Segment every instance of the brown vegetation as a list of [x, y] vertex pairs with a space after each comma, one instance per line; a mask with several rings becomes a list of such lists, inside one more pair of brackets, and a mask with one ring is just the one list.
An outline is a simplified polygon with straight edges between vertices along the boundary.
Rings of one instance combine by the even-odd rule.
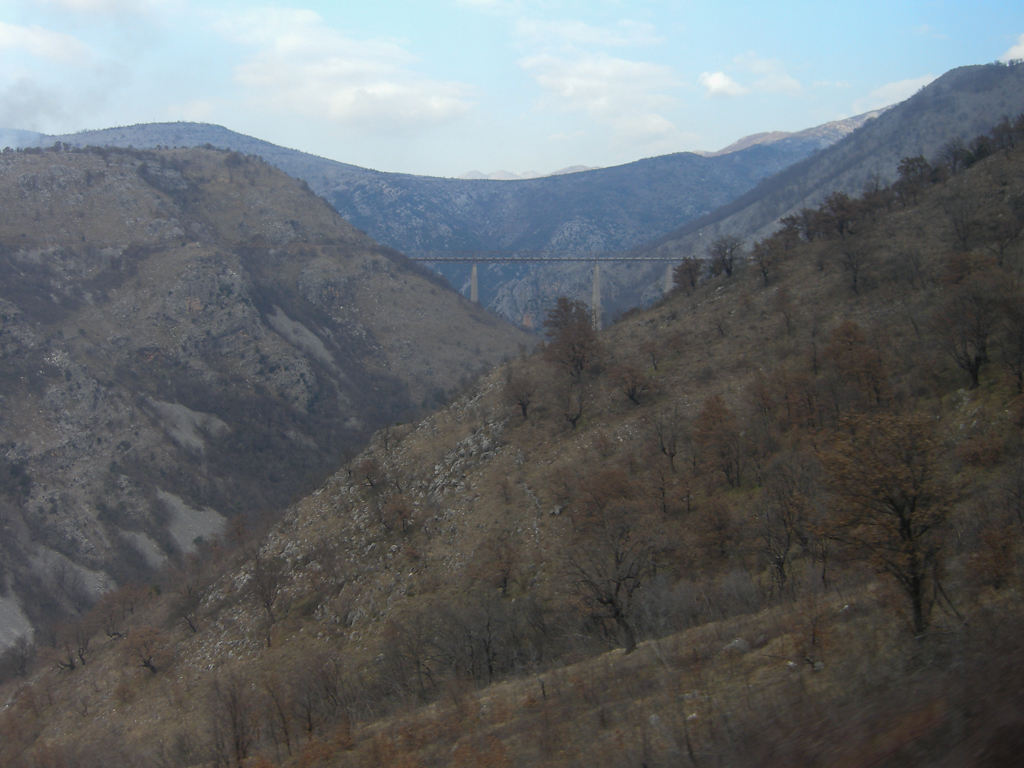
[[[379, 434], [365, 454], [296, 506], [266, 538], [247, 548], [223, 549], [143, 598], [104, 635], [103, 621], [53, 635], [51, 663], [6, 688], [14, 701], [0, 717], [0, 762], [14, 766], [61, 765], [74, 744], [77, 766], [98, 765], [98, 744], [115, 744], [124, 765], [829, 765], [1011, 765], [1021, 743], [1024, 524], [1024, 450], [1017, 307], [1023, 298], [1024, 246], [1012, 239], [994, 259], [991, 229], [969, 223], [966, 242], [945, 214], [950, 194], [968, 194], [979, 218], [1023, 192], [1024, 160], [1012, 122], [1004, 140], [982, 158], [957, 156], [956, 168], [907, 163], [895, 189], [874, 188], [865, 198], [837, 198], [782, 227], [766, 246], [774, 255], [767, 278], [756, 260], [686, 289], [592, 337], [573, 306], [562, 306], [545, 352], [510, 363], [451, 406], [422, 421]], [[949, 308], [973, 293], [984, 332]], [[147, 667], [132, 637], [175, 651]], [[202, 598], [184, 623], [182, 579], [200, 586]], [[1000, 287], [991, 304], [973, 280]], [[963, 318], [964, 347], [950, 327]], [[952, 349], [968, 349], [968, 369]]]

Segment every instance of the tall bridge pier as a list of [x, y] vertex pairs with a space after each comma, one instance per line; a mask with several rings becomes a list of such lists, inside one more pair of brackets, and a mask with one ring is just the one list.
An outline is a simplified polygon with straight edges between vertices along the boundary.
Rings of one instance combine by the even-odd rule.
[[673, 268], [680, 258], [657, 256], [627, 256], [620, 253], [609, 253], [582, 255], [547, 252], [521, 252], [507, 251], [463, 252], [441, 252], [436, 256], [421, 256], [409, 257], [414, 261], [429, 263], [439, 263], [460, 262], [471, 264], [470, 285], [470, 301], [479, 304], [479, 263], [504, 263], [527, 262], [536, 263], [559, 262], [589, 262], [593, 264], [590, 307], [592, 322], [595, 329], [600, 329], [602, 312], [601, 289], [601, 262], [666, 262], [663, 291], [666, 295], [673, 288]]

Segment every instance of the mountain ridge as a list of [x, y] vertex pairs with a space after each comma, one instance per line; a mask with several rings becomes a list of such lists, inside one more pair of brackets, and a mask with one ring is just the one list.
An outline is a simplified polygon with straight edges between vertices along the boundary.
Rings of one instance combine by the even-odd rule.
[[674, 253], [704, 257], [707, 245], [721, 235], [736, 235], [749, 242], [769, 235], [781, 218], [818, 205], [826, 195], [835, 192], [859, 195], [867, 183], [891, 183], [895, 178], [899, 160], [920, 155], [933, 162], [946, 144], [957, 139], [967, 140], [990, 129], [1000, 118], [1011, 116], [1024, 109], [1024, 67], [1017, 63], [962, 66], [941, 76], [904, 101], [887, 110], [816, 156], [805, 158], [708, 215], [692, 221], [643, 248], [638, 253]]
[[[133, 145], [144, 147], [180, 144], [217, 146], [260, 156], [291, 175], [304, 180], [348, 221], [381, 242], [415, 258], [471, 252], [514, 253], [547, 251], [573, 256], [620, 251], [635, 247], [729, 201], [767, 177], [833, 141], [835, 132], [853, 127], [848, 120], [843, 125], [823, 132], [808, 131], [713, 158], [691, 152], [680, 152], [609, 167], [525, 180], [501, 181], [451, 179], [375, 171], [299, 153], [207, 124], [170, 123], [122, 127], [45, 138], [78, 146], [92, 144]], [[559, 293], [590, 297], [588, 270], [575, 264], [560, 268], [512, 264], [482, 267], [479, 277], [481, 301], [498, 314], [521, 324], [527, 315], [537, 318]], [[469, 294], [469, 271], [466, 265], [438, 264], [439, 271], [464, 295]], [[614, 307], [616, 295], [631, 279], [628, 271], [609, 270], [604, 288], [608, 307]]]

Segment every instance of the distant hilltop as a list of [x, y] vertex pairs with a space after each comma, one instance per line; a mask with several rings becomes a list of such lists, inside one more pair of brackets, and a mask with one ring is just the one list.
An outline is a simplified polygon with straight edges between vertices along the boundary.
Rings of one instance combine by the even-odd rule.
[[476, 170], [468, 171], [462, 174], [457, 178], [468, 180], [522, 180], [563, 175], [599, 169], [597, 166], [573, 165], [548, 173], [543, 173], [532, 171], [518, 173], [502, 170], [485, 173]]

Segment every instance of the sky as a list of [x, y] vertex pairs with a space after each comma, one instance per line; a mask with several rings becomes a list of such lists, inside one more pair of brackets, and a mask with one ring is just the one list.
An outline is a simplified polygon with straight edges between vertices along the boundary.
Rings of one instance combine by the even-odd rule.
[[679, 151], [719, 149], [746, 135], [771, 130], [795, 131], [896, 103], [953, 67], [1024, 57], [1024, 3], [1019, 0], [860, 0], [856, 2], [768, 2], [624, 0], [298, 0], [262, 4], [217, 0], [0, 0], [0, 127], [55, 133], [164, 121], [209, 122], [280, 145], [373, 169], [455, 177], [471, 170], [545, 173], [576, 165], [603, 167]]

